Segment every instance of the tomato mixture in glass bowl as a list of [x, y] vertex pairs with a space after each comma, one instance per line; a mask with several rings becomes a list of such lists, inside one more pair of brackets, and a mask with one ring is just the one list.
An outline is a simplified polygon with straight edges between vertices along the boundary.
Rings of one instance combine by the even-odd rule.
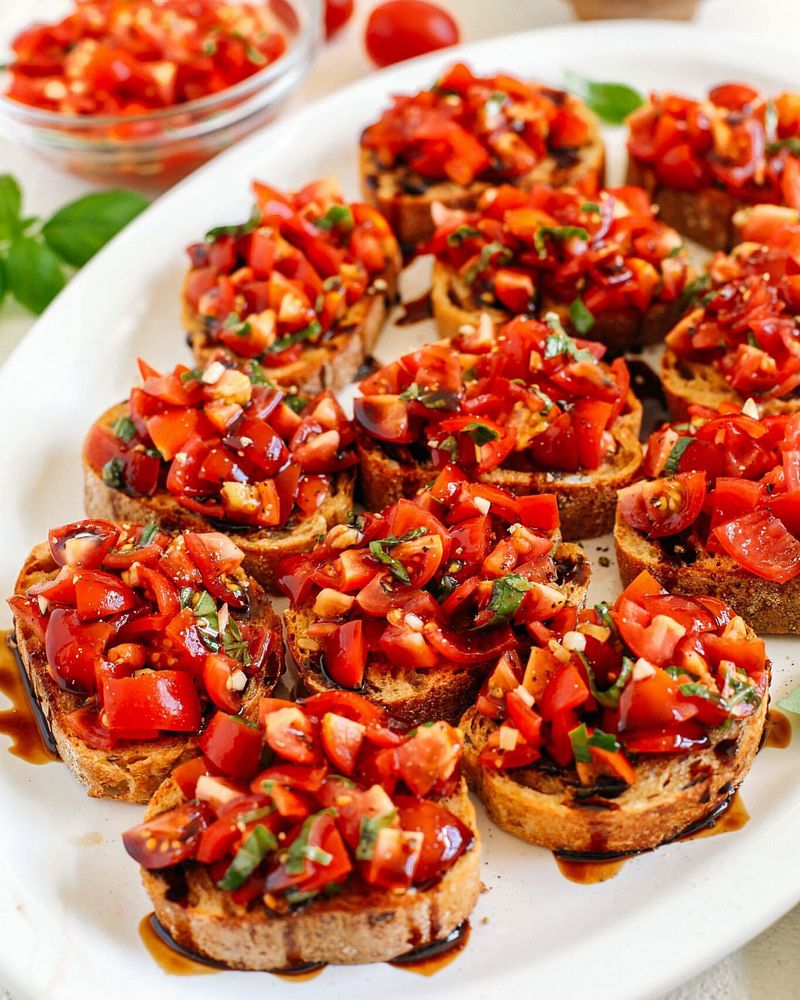
[[78, 173], [156, 178], [161, 184], [176, 179], [265, 122], [305, 77], [313, 60], [321, 28], [321, 0], [74, 0], [72, 8], [61, 20], [25, 25], [10, 42], [0, 109], [0, 125], [13, 138]]
[[685, 754], [711, 745], [717, 727], [755, 714], [768, 690], [769, 670], [763, 641], [747, 630], [746, 623], [721, 601], [711, 597], [685, 597], [668, 594], [649, 573], [641, 573], [610, 607], [603, 602], [591, 609], [570, 608], [570, 620], [562, 619], [559, 629], [543, 630], [525, 666], [514, 652], [503, 655], [481, 689], [475, 710], [496, 724], [478, 758], [480, 764], [497, 770], [524, 768], [541, 761], [576, 770], [581, 785], [624, 788], [636, 782], [636, 759], [643, 754]]
[[621, 317], [634, 317], [638, 322], [662, 306], [659, 322], [679, 305], [680, 296], [692, 276], [688, 256], [678, 232], [657, 219], [655, 209], [643, 189], [625, 186], [599, 191], [588, 184], [585, 190], [537, 185], [527, 192], [505, 185], [482, 194], [477, 212], [446, 211], [426, 251], [436, 255], [441, 280], [448, 280], [451, 294], [461, 307], [474, 311], [489, 309], [494, 318], [552, 308], [581, 335], [594, 329], [597, 339], [608, 339]]
[[322, 544], [309, 554], [284, 558], [277, 571], [278, 586], [291, 600], [293, 611], [312, 615], [307, 628], [299, 613], [295, 618], [297, 637], [289, 623], [289, 645], [296, 653], [294, 638], [307, 636], [315, 641], [319, 663], [313, 664], [335, 685], [374, 691], [375, 676], [401, 666], [425, 672], [438, 667], [479, 673], [496, 655], [530, 641], [542, 623], [562, 614], [570, 599], [570, 584], [585, 584], [585, 568], [578, 557], [565, 559], [557, 544], [558, 508], [551, 494], [517, 497], [494, 486], [470, 483], [456, 466], [445, 465], [431, 486], [412, 500], [402, 499], [379, 514], [365, 513], [354, 517], [352, 523], [331, 529]]
[[17, 625], [31, 637], [28, 649], [32, 656], [45, 656], [49, 673], [61, 690], [76, 696], [76, 707], [63, 718], [63, 725], [92, 749], [108, 750], [123, 744], [156, 739], [165, 734], [196, 735], [213, 708], [240, 714], [253, 683], [263, 691], [273, 687], [283, 670], [280, 628], [263, 592], [241, 569], [243, 554], [230, 539], [219, 533], [168, 535], [153, 525], [135, 525], [99, 520], [80, 521], [51, 530], [48, 553], [41, 558], [42, 578], [8, 600]]
[[800, 574], [800, 414], [760, 416], [756, 405], [750, 400], [741, 407], [725, 403], [716, 411], [699, 406], [689, 406], [689, 422], [666, 426], [651, 435], [643, 470], [650, 478], [620, 491], [618, 515], [622, 522], [675, 553], [677, 545], [690, 563], [699, 552], [728, 556], [749, 573], [782, 585]]
[[504, 74], [486, 77], [475, 76], [467, 66], [459, 62], [448, 69], [431, 88], [412, 95], [396, 95], [390, 108], [361, 134], [361, 148], [368, 151], [376, 169], [391, 172], [398, 187], [407, 194], [422, 194], [433, 185], [450, 182], [465, 187], [476, 181], [493, 184], [516, 180], [533, 174], [540, 165], [546, 170], [539, 180], [549, 180], [547, 172], [578, 165], [582, 150], [598, 141], [596, 121], [579, 100], [568, 93]]
[[352, 475], [347, 474], [358, 460], [352, 444], [355, 432], [330, 390], [312, 399], [288, 394], [270, 383], [263, 368], [252, 362], [249, 374], [213, 361], [204, 370], [178, 365], [170, 374], [162, 375], [140, 360], [142, 385], [131, 390], [129, 400], [107, 412], [91, 429], [84, 445], [84, 460], [106, 486], [139, 497], [172, 496], [185, 512], [225, 524], [258, 529], [292, 526], [315, 513], [329, 499], [342, 490], [352, 497]]
[[699, 191], [711, 188], [724, 189], [738, 200], [749, 203], [770, 202], [800, 208], [800, 94], [784, 93], [769, 101], [751, 86], [730, 82], [711, 89], [706, 100], [698, 101], [670, 93], [652, 95], [648, 103], [628, 118], [628, 151], [634, 161], [652, 169], [657, 181], [671, 188]]
[[461, 790], [461, 735], [455, 728], [442, 721], [410, 732], [362, 697], [349, 692], [329, 692], [295, 702], [263, 697], [257, 729], [221, 712], [213, 717], [199, 742], [203, 756], [177, 767], [172, 777], [187, 801], [122, 834], [127, 852], [147, 870], [159, 871], [181, 863], [188, 878], [202, 865], [216, 886], [240, 906], [260, 899], [272, 913], [284, 914], [318, 897], [324, 899], [341, 890], [406, 890], [427, 885], [444, 875], [466, 852], [477, 848], [477, 835], [453, 809], [458, 807], [450, 797]]
[[[258, 180], [252, 184], [256, 202], [249, 220], [241, 225], [223, 225], [208, 231], [205, 241], [188, 247], [191, 266], [184, 285], [184, 319], [198, 357], [214, 347], [222, 347], [235, 359], [256, 359], [287, 384], [303, 384], [303, 369], [296, 366], [307, 353], [319, 348], [341, 349], [347, 337], [356, 336], [368, 347], [377, 335], [382, 315], [373, 316], [373, 306], [393, 297], [400, 264], [400, 251], [386, 221], [374, 207], [359, 203], [346, 203], [335, 180], [316, 181], [295, 193], [282, 193]], [[305, 377], [317, 376], [320, 359]]]

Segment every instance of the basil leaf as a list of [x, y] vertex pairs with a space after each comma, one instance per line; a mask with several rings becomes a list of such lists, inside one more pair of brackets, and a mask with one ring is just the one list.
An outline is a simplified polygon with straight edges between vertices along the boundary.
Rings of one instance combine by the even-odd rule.
[[458, 395], [453, 391], [424, 390], [417, 382], [410, 384], [406, 390], [400, 394], [399, 398], [405, 401], [416, 401], [427, 408], [454, 411], [459, 409], [459, 402]]
[[410, 577], [404, 565], [398, 560], [393, 558], [387, 550], [405, 542], [413, 540], [428, 533], [424, 526], [410, 530], [399, 537], [390, 535], [385, 538], [372, 541], [369, 545], [371, 554], [382, 563], [387, 566], [394, 576], [406, 585], [410, 584]]
[[273, 383], [269, 377], [265, 368], [260, 365], [257, 361], [251, 360], [249, 364], [248, 375], [252, 385], [264, 385], [269, 387], [273, 387]]
[[610, 629], [612, 634], [616, 634], [616, 628], [608, 603], [603, 600], [593, 607], [598, 617], [599, 624]]
[[612, 124], [621, 124], [634, 111], [644, 105], [645, 101], [642, 95], [632, 87], [621, 83], [592, 81], [569, 70], [566, 75], [568, 88], [583, 100], [589, 108], [605, 122]]
[[308, 404], [309, 401], [307, 397], [297, 394], [290, 394], [283, 399], [283, 403], [296, 414], [301, 414]]
[[249, 646], [246, 640], [242, 637], [240, 628], [238, 623], [233, 617], [229, 615], [228, 622], [225, 631], [222, 636], [222, 644], [226, 653], [246, 667], [250, 665], [250, 655]]
[[596, 202], [586, 201], [581, 206], [580, 211], [584, 213], [588, 213], [599, 214], [601, 210], [600, 204]]
[[494, 440], [498, 439], [500, 435], [497, 431], [478, 421], [474, 421], [464, 426], [464, 430], [470, 437], [476, 446], [480, 447]]
[[480, 238], [482, 235], [480, 231], [474, 227], [467, 225], [462, 225], [447, 236], [446, 241], [447, 245], [451, 247], [459, 247], [468, 239], [476, 237]]
[[241, 887], [269, 854], [277, 849], [277, 841], [274, 835], [263, 826], [258, 824], [253, 830], [247, 839], [239, 849], [222, 877], [217, 883], [218, 888], [228, 891], [233, 891]]
[[356, 859], [367, 861], [372, 859], [378, 834], [380, 830], [391, 825], [398, 814], [395, 808], [385, 813], [372, 817], [364, 815], [361, 819], [358, 843], [355, 852]]
[[674, 444], [665, 462], [662, 472], [668, 476], [672, 476], [678, 473], [680, 460], [689, 445], [693, 443], [695, 439], [693, 436], [684, 436], [679, 437], [678, 441]]
[[288, 873], [294, 875], [300, 874], [304, 871], [306, 859], [319, 864], [328, 865], [333, 859], [332, 855], [318, 847], [309, 843], [310, 832], [314, 822], [319, 818], [325, 815], [335, 815], [335, 810], [328, 808], [309, 816], [304, 822], [299, 833], [288, 848], [285, 864]]
[[794, 136], [769, 142], [766, 147], [766, 152], [771, 155], [786, 149], [792, 156], [800, 156], [800, 138]]
[[710, 288], [711, 283], [711, 279], [708, 274], [704, 274], [699, 277], [685, 286], [681, 294], [681, 305], [685, 306], [689, 304], [695, 305], [698, 298]]
[[244, 223], [229, 225], [225, 225], [214, 227], [206, 232], [205, 239], [212, 241], [222, 236], [228, 235], [236, 237], [247, 235], [258, 227], [261, 222], [261, 213], [258, 206], [254, 205], [251, 211], [250, 217]]
[[570, 319], [577, 332], [582, 335], [589, 332], [594, 324], [595, 320], [593, 315], [580, 298], [576, 298], [571, 304], [569, 310]]
[[724, 701], [719, 694], [708, 689], [705, 685], [698, 683], [684, 683], [679, 686], [680, 693], [689, 697], [698, 697], [718, 705], [724, 705]]
[[793, 713], [800, 714], [800, 686], [799, 686], [778, 702], [779, 707]]
[[23, 230], [23, 225], [20, 219], [22, 204], [22, 195], [20, 187], [15, 178], [9, 174], [1, 174], [0, 179], [0, 240], [11, 240]]
[[545, 259], [548, 253], [547, 240], [548, 237], [562, 242], [572, 238], [578, 238], [584, 240], [588, 240], [589, 238], [587, 230], [581, 227], [571, 226], [543, 226], [536, 231], [534, 235], [534, 245], [540, 258]]
[[324, 216], [316, 220], [314, 224], [317, 228], [328, 231], [334, 228], [350, 230], [354, 225], [353, 215], [350, 206], [342, 204], [332, 204], [327, 211]]
[[118, 438], [122, 440], [126, 443], [130, 442], [137, 432], [133, 421], [127, 415], [121, 415], [112, 426], [112, 432]]
[[630, 657], [623, 656], [622, 668], [615, 682], [608, 688], [604, 690], [600, 689], [596, 686], [593, 670], [584, 654], [578, 653], [587, 672], [591, 694], [604, 707], [613, 709], [618, 707], [621, 695], [633, 672], [634, 662]]
[[549, 311], [544, 318], [544, 322], [554, 332], [545, 339], [545, 347], [544, 358], [547, 359], [556, 357], [562, 354], [568, 355], [576, 361], [597, 363], [594, 355], [586, 348], [578, 348], [573, 338], [566, 333], [557, 314]]
[[7, 282], [5, 270], [2, 258], [0, 258], [0, 305], [2, 305], [7, 289]]
[[494, 612], [494, 616], [484, 627], [492, 627], [509, 621], [517, 613], [527, 591], [531, 589], [533, 585], [530, 581], [518, 574], [511, 574], [493, 581], [491, 595], [487, 608]]
[[137, 548], [143, 548], [149, 545], [159, 530], [157, 523], [150, 523], [144, 527], [140, 536], [137, 546]]
[[42, 227], [42, 234], [47, 243], [64, 261], [77, 268], [83, 266], [109, 241], [148, 206], [148, 200], [133, 191], [120, 189], [92, 193], [82, 197], [58, 210]]
[[282, 351], [295, 344], [308, 339], [312, 339], [321, 333], [321, 325], [315, 320], [306, 327], [290, 335], [285, 336], [274, 341], [267, 350], [267, 353], [276, 353]]
[[33, 237], [23, 236], [12, 241], [5, 262], [5, 271], [9, 289], [20, 304], [33, 313], [40, 314], [63, 288], [66, 282], [60, 262], [53, 251], [45, 244]]
[[592, 759], [590, 747], [594, 746], [610, 752], [615, 752], [620, 749], [620, 745], [614, 736], [596, 728], [590, 736], [585, 723], [581, 723], [578, 727], [570, 731], [569, 735], [571, 740], [574, 757], [576, 762], [585, 763], [591, 763]]
[[478, 260], [468, 268], [464, 275], [465, 282], [470, 285], [474, 283], [480, 273], [487, 268], [492, 261], [494, 257], [498, 257], [498, 264], [504, 264], [510, 262], [513, 256], [511, 250], [499, 242], [492, 242], [482, 247]]
[[105, 484], [113, 488], [118, 489], [122, 487], [122, 474], [126, 464], [118, 457], [114, 457], [107, 462], [103, 467], [101, 471], [101, 476]]
[[449, 453], [452, 462], [456, 462], [459, 448], [457, 438], [453, 435], [449, 435], [437, 443], [429, 439], [428, 445], [439, 450], [443, 450]]
[[201, 381], [203, 373], [201, 369], [195, 368], [181, 373], [180, 380], [182, 384], [187, 384], [194, 381]]

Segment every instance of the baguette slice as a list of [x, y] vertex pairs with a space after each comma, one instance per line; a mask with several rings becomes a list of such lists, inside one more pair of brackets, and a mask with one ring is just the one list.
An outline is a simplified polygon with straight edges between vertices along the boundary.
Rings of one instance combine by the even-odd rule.
[[[328, 528], [344, 521], [353, 507], [354, 473], [346, 471], [334, 475], [334, 493], [324, 501], [314, 514], [300, 519], [291, 519], [286, 526], [277, 528], [238, 529], [230, 525], [223, 526], [245, 554], [243, 565], [246, 572], [271, 593], [275, 593], [274, 573], [277, 562], [284, 556], [308, 551]], [[151, 497], [131, 495], [106, 484], [100, 472], [90, 464], [84, 453], [84, 505], [88, 516], [139, 523], [156, 523], [167, 531], [216, 531], [219, 526], [203, 515], [187, 510], [168, 492], [159, 493]], [[109, 427], [127, 413], [126, 404], [122, 403], [105, 412], [98, 422]]]
[[738, 240], [733, 216], [748, 204], [721, 188], [709, 188], [699, 191], [682, 190], [670, 187], [659, 182], [652, 167], [629, 157], [627, 183], [645, 188], [653, 202], [659, 205], [661, 219], [687, 237], [712, 250], [730, 250]]
[[[357, 372], [371, 352], [384, 324], [389, 307], [397, 298], [397, 281], [401, 265], [397, 248], [389, 266], [380, 278], [374, 280], [366, 295], [348, 309], [345, 315], [336, 325], [336, 333], [323, 343], [308, 347], [297, 361], [284, 366], [268, 369], [270, 379], [278, 385], [311, 394], [327, 389], [338, 391], [354, 380]], [[204, 367], [213, 360], [223, 358], [238, 364], [246, 361], [213, 339], [202, 315], [189, 305], [184, 286], [182, 300], [183, 322], [189, 344], [199, 367]]]
[[[448, 263], [437, 260], [434, 265], [431, 296], [434, 317], [441, 337], [454, 338], [463, 326], [477, 327], [482, 313], [488, 314], [495, 326], [500, 326], [511, 318], [507, 312], [493, 307], [488, 308], [474, 297], [469, 286]], [[614, 355], [660, 341], [679, 319], [681, 314], [680, 300], [667, 303], [656, 303], [643, 315], [620, 313], [596, 316], [590, 332], [591, 338], [606, 345]], [[538, 316], [555, 311], [566, 329], [570, 330], [569, 304], [544, 300], [537, 311]]]
[[[197, 737], [189, 734], [165, 735], [157, 739], [127, 743], [109, 750], [92, 749], [65, 725], [65, 716], [84, 705], [86, 696], [65, 691], [57, 684], [48, 667], [46, 650], [32, 630], [21, 620], [16, 620], [16, 640], [20, 661], [28, 676], [33, 692], [51, 732], [61, 758], [78, 779], [87, 786], [89, 796], [145, 803], [175, 766], [197, 755]], [[251, 608], [249, 620], [268, 627], [274, 634], [267, 660], [259, 673], [250, 679], [244, 693], [243, 716], [257, 722], [259, 700], [274, 688], [283, 670], [280, 623], [264, 590], [251, 579]], [[30, 553], [16, 581], [15, 594], [24, 595], [29, 587], [56, 576], [59, 568], [53, 560], [47, 543], [40, 543]]]
[[[234, 903], [228, 894], [218, 889], [203, 866], [191, 863], [169, 871], [142, 871], [143, 884], [153, 903], [156, 917], [180, 946], [231, 968], [254, 970], [285, 970], [311, 963], [352, 964], [387, 961], [447, 936], [467, 918], [477, 901], [480, 890], [480, 855], [474, 810], [463, 781], [458, 791], [442, 803], [475, 832], [476, 842], [433, 886], [401, 893], [371, 888], [347, 888], [334, 897], [317, 900], [285, 916], [277, 915], [259, 903], [244, 907]], [[186, 801], [176, 782], [169, 778], [156, 792], [146, 812], [147, 820]]]
[[642, 757], [634, 766], [636, 781], [618, 796], [605, 800], [602, 789], [586, 800], [575, 795], [581, 786], [574, 773], [547, 769], [535, 765], [515, 771], [498, 771], [480, 765], [477, 758], [497, 724], [470, 707], [460, 722], [465, 737], [463, 762], [470, 787], [480, 796], [491, 819], [508, 832], [528, 842], [554, 851], [596, 855], [636, 853], [655, 848], [677, 837], [690, 826], [710, 817], [727, 802], [748, 772], [761, 741], [767, 714], [768, 699], [766, 695], [754, 715], [733, 722], [731, 728], [710, 731], [710, 747], [679, 756], [657, 755]]
[[[671, 420], [677, 422], [687, 420], [690, 405], [698, 405], [716, 410], [722, 402], [730, 402], [741, 406], [747, 399], [733, 389], [713, 365], [679, 359], [671, 348], [666, 348], [662, 356], [660, 376]], [[781, 399], [759, 400], [759, 410], [763, 415], [800, 412], [800, 397], [794, 396]]]
[[[638, 436], [642, 417], [642, 405], [631, 392], [628, 399], [629, 412], [620, 417], [613, 432], [617, 447], [615, 453], [597, 469], [587, 473], [538, 472], [523, 472], [498, 468], [480, 477], [480, 481], [501, 487], [516, 495], [526, 495], [545, 492], [554, 494], [558, 502], [562, 537], [567, 541], [596, 537], [612, 530], [618, 490], [632, 483], [638, 478], [642, 460], [642, 451]], [[429, 465], [402, 463], [391, 456], [356, 424], [356, 438], [360, 461], [360, 483], [365, 505], [372, 510], [380, 510], [402, 497], [411, 498], [435, 477], [435, 471]]]
[[777, 634], [800, 632], [800, 576], [783, 584], [769, 581], [746, 571], [728, 555], [710, 553], [699, 540], [693, 538], [685, 544], [689, 554], [682, 560], [669, 558], [662, 547], [625, 523], [618, 515], [614, 529], [614, 538], [620, 575], [626, 587], [642, 570], [647, 570], [668, 590], [687, 595], [712, 595], [722, 600], [745, 618], [758, 633]]
[[[423, 670], [393, 665], [379, 655], [371, 653], [361, 695], [385, 708], [389, 715], [412, 726], [439, 719], [456, 723], [464, 709], [474, 701], [488, 665], [464, 666], [453, 664]], [[288, 608], [284, 614], [287, 644], [308, 695], [338, 688], [319, 667], [320, 643], [307, 635], [308, 627], [317, 619], [309, 606], [296, 609]], [[577, 545], [562, 542], [554, 554], [560, 582], [568, 595], [569, 603], [581, 606], [585, 601], [591, 568], [584, 551]]]
[[[390, 223], [403, 250], [411, 250], [432, 237], [434, 226], [431, 211], [434, 203], [439, 203], [450, 209], [472, 210], [477, 207], [481, 194], [497, 182], [474, 181], [465, 187], [451, 180], [429, 182], [403, 165], [386, 169], [380, 164], [373, 150], [361, 146], [359, 164], [362, 195], [367, 202], [377, 207]], [[560, 159], [548, 156], [522, 177], [514, 180], [514, 186], [526, 189], [538, 183], [548, 183], [555, 187], [571, 186], [594, 174], [602, 187], [605, 173], [605, 151], [598, 120], [592, 112], [581, 105], [580, 112], [588, 123], [591, 135], [590, 142], [571, 157]]]

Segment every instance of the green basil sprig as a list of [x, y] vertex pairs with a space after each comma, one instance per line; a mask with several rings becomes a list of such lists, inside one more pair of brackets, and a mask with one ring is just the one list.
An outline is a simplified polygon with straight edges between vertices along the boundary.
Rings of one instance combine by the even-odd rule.
[[566, 74], [567, 85], [570, 90], [583, 100], [586, 105], [603, 121], [612, 124], [621, 124], [633, 112], [645, 103], [643, 95], [633, 88], [625, 84], [610, 82], [592, 81], [569, 70]]

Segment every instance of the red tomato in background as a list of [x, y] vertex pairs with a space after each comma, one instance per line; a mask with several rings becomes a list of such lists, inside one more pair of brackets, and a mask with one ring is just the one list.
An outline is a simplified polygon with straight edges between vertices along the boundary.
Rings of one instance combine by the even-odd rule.
[[385, 66], [453, 45], [460, 41], [460, 32], [457, 24], [450, 13], [435, 5], [424, 0], [391, 0], [374, 8], [367, 22], [365, 40], [367, 52], [372, 60], [379, 66]]
[[342, 29], [348, 22], [352, 16], [354, 9], [354, 0], [325, 0], [325, 9], [324, 13], [325, 33], [326, 39], [330, 39]]

